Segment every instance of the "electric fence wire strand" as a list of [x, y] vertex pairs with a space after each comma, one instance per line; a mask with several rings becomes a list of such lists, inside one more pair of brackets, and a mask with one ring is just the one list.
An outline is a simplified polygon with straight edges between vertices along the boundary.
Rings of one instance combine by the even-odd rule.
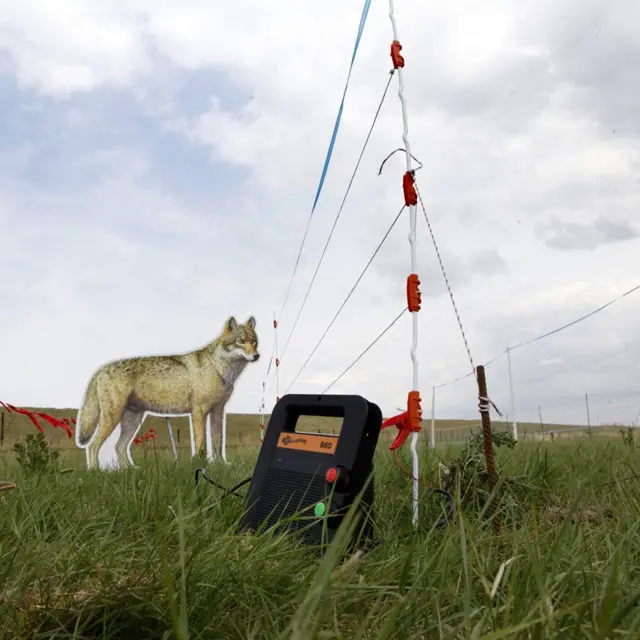
[[471, 373], [475, 378], [476, 372], [475, 367], [469, 344], [452, 290], [436, 240], [434, 232], [430, 221], [416, 180], [414, 184], [424, 216], [432, 241], [449, 296], [452, 304], [453, 309], [464, 344], [471, 368]]
[[272, 347], [272, 351], [265, 376], [265, 380], [268, 380], [269, 376], [272, 366], [276, 348], [275, 338], [274, 337], [274, 342]]
[[353, 294], [371, 264], [398, 221], [407, 206], [403, 205], [381, 240], [358, 278], [319, 340], [298, 372], [286, 389], [285, 394], [289, 391], [306, 367], [317, 350], [349, 300]]
[[519, 343], [513, 346], [507, 347], [512, 351], [523, 346], [530, 344], [548, 337], [587, 319], [600, 312], [629, 295], [639, 290], [640, 290], [640, 285], [637, 285], [620, 295], [586, 314], [568, 323], [539, 336]]
[[301, 305], [298, 312], [281, 353], [279, 358], [283, 358], [290, 342], [317, 276], [322, 263], [349, 194], [375, 126], [387, 95], [393, 76], [393, 69], [390, 74], [374, 116], [350, 179], [347, 188], [340, 205], [328, 237], [314, 272]]
[[[507, 348], [485, 364], [485, 367], [493, 363], [506, 354], [508, 350], [512, 351], [519, 348], [533, 343], [558, 333], [587, 319], [599, 313], [615, 303], [632, 294], [640, 290], [640, 285], [636, 285], [630, 289], [610, 300], [604, 304], [572, 321], [536, 337], [516, 344]], [[470, 373], [434, 386], [438, 388], [452, 384], [468, 377], [473, 374]]]
[[347, 372], [353, 368], [357, 363], [399, 320], [407, 310], [406, 306], [392, 321], [360, 354], [335, 380], [322, 391], [320, 395], [324, 394], [336, 384]]
[[[280, 314], [282, 316], [288, 302], [292, 287], [299, 265], [303, 250], [309, 230], [312, 218], [316, 208], [325, 181], [341, 121], [348, 88], [350, 81], [356, 56], [369, 12], [371, 0], [365, 0], [363, 7], [347, 76], [341, 100], [320, 178], [313, 204], [307, 222], [299, 250], [281, 309]], [[269, 376], [276, 347], [275, 342], [267, 371], [263, 383], [270, 382], [266, 396], [270, 393], [273, 385], [273, 380], [269, 381]]]
[[[527, 385], [549, 380], [559, 376], [566, 375], [575, 370], [576, 366], [571, 366], [559, 370], [548, 372], [544, 375], [517, 381], [518, 384], [527, 384]], [[606, 355], [590, 360], [578, 363], [578, 367], [583, 369], [586, 367], [603, 362], [629, 351], [631, 345], [627, 344], [623, 349], [617, 348]]]
[[262, 402], [263, 400], [263, 406], [266, 398], [269, 394], [275, 381], [275, 376], [270, 379], [270, 374], [276, 353], [276, 346], [277, 338], [274, 334], [274, 338], [271, 355], [269, 361], [266, 373], [263, 379], [263, 387], [266, 387], [267, 382], [269, 382], [269, 386], [267, 390], [263, 395]]
[[371, 2], [371, 0], [365, 0], [362, 12], [348, 72], [341, 101], [335, 122], [332, 134], [312, 208], [308, 218], [307, 223], [298, 254], [295, 263], [293, 271], [283, 303], [280, 314], [282, 316], [288, 300], [309, 230], [311, 221], [314, 213], [325, 181], [332, 154], [342, 117], [346, 96], [350, 81], [356, 56], [367, 18]]

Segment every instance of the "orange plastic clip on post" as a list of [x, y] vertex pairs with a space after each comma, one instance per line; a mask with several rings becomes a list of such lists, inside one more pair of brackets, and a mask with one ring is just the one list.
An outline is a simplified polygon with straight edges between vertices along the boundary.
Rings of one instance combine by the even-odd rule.
[[407, 279], [407, 304], [409, 312], [418, 312], [421, 308], [421, 293], [419, 288], [420, 282], [419, 278], [417, 274], [410, 274]]
[[419, 432], [421, 429], [422, 411], [421, 404], [421, 399], [419, 391], [410, 391], [408, 395], [407, 404], [407, 411], [388, 419], [382, 423], [381, 429], [394, 426], [398, 429], [398, 434], [393, 442], [389, 447], [390, 451], [394, 451], [402, 447], [410, 432]]
[[403, 175], [403, 189], [405, 204], [408, 207], [417, 205], [417, 193], [414, 184], [415, 180], [412, 172], [408, 171]]
[[400, 52], [402, 50], [402, 46], [398, 40], [394, 40], [391, 45], [391, 56], [394, 69], [403, 68], [406, 62]]

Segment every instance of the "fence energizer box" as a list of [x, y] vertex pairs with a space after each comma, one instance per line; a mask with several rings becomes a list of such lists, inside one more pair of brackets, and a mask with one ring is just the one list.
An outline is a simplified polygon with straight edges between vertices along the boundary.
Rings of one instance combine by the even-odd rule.
[[[322, 545], [331, 542], [346, 513], [360, 492], [365, 488], [359, 506], [359, 523], [356, 532], [365, 544], [374, 540], [372, 527], [374, 490], [373, 481], [373, 460], [382, 422], [382, 414], [378, 406], [357, 395], [286, 395], [277, 402], [272, 413], [247, 495], [246, 509], [241, 528], [266, 530], [273, 525], [299, 531], [305, 543]], [[296, 428], [300, 416], [317, 416], [343, 418], [339, 435], [298, 432]]]

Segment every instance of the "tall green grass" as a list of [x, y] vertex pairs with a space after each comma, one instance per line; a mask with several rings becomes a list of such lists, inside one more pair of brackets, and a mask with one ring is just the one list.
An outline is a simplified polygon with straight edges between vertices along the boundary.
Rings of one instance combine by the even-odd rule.
[[[62, 463], [77, 466], [76, 473], [24, 477], [10, 454], [0, 458], [0, 480], [14, 480], [19, 488], [0, 494], [0, 639], [45, 638], [104, 638], [140, 640], [151, 638], [271, 639], [446, 638], [589, 638], [640, 637], [640, 482], [637, 477], [640, 451], [621, 443], [594, 440], [562, 444], [518, 445], [513, 451], [496, 450], [500, 472], [519, 478], [518, 519], [507, 519], [500, 537], [494, 536], [486, 514], [461, 509], [443, 530], [432, 527], [441, 511], [440, 499], [426, 490], [421, 493], [421, 530], [412, 536], [410, 482], [382, 447], [376, 458], [376, 504], [379, 544], [372, 552], [341, 567], [343, 538], [323, 559], [286, 536], [238, 534], [237, 525], [244, 504], [232, 496], [220, 502], [220, 491], [203, 486], [203, 504], [199, 506], [194, 489], [195, 462], [172, 463], [168, 458], [149, 454], [139, 469], [119, 472], [87, 472], [78, 458]], [[234, 458], [232, 465], [211, 464], [210, 475], [229, 486], [251, 474], [256, 451]], [[438, 458], [425, 454], [422, 473], [424, 481], [439, 484]], [[445, 462], [455, 451], [439, 451]]]

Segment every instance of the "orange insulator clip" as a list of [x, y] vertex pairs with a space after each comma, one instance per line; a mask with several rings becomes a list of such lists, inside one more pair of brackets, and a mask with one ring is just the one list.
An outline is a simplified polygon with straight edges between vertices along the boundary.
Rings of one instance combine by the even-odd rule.
[[280, 361], [277, 357], [275, 360], [275, 366], [278, 367], [279, 367]]
[[402, 46], [398, 40], [394, 40], [391, 45], [391, 57], [394, 69], [403, 68], [406, 62], [400, 52], [402, 50]]
[[410, 432], [419, 432], [421, 428], [422, 413], [420, 391], [409, 391], [407, 401], [407, 411], [388, 419], [382, 423], [381, 429], [394, 426], [398, 429], [398, 434], [389, 448], [392, 451], [399, 449], [405, 442]]
[[414, 184], [415, 180], [412, 171], [407, 171], [403, 176], [403, 190], [406, 207], [416, 206], [418, 201], [417, 194]]
[[421, 308], [421, 293], [419, 288], [420, 282], [419, 278], [417, 274], [410, 274], [407, 279], [407, 304], [409, 312], [418, 312]]

